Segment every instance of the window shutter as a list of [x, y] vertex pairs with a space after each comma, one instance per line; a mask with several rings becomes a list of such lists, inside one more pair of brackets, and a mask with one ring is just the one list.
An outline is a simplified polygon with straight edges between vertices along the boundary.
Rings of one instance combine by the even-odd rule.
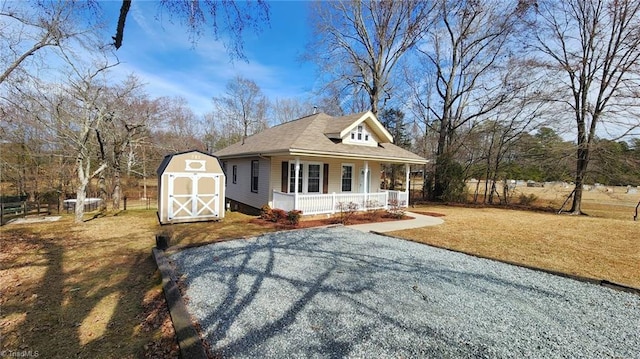
[[281, 192], [286, 193], [288, 193], [289, 184], [288, 181], [288, 177], [289, 165], [288, 161], [283, 161], [281, 164]]
[[323, 163], [323, 191], [322, 193], [326, 194], [328, 193], [329, 173], [329, 164], [325, 163], [324, 165]]

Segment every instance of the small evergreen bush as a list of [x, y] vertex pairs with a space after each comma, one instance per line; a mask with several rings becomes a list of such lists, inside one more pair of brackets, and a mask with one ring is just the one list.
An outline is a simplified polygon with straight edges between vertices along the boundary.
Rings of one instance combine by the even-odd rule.
[[302, 211], [298, 210], [292, 210], [287, 213], [286, 219], [287, 218], [288, 223], [295, 226], [298, 226], [302, 213]]

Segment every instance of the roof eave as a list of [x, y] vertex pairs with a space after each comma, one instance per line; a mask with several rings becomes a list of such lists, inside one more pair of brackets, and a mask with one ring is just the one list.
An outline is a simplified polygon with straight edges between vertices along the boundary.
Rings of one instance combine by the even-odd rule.
[[289, 155], [295, 156], [324, 157], [344, 159], [355, 160], [367, 160], [391, 163], [410, 164], [425, 164], [429, 163], [429, 160], [421, 158], [409, 158], [385, 156], [367, 155], [343, 153], [337, 152], [317, 151], [297, 149], [290, 149]]
[[234, 154], [220, 155], [216, 156], [221, 160], [231, 159], [238, 158], [261, 157], [269, 157], [274, 156], [289, 155], [289, 152], [285, 150], [276, 150], [272, 151], [251, 152]]

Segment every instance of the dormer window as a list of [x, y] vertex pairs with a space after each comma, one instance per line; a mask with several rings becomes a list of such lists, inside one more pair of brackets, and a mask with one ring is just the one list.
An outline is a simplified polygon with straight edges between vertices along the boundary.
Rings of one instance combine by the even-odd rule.
[[351, 140], [361, 142], [368, 142], [369, 140], [369, 134], [365, 129], [363, 125], [358, 125], [351, 133]]

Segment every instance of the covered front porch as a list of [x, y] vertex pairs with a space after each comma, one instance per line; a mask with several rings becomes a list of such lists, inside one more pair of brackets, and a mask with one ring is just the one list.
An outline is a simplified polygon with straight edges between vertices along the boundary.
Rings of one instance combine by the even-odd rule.
[[[326, 170], [327, 166], [323, 172], [327, 185], [322, 193], [310, 193], [298, 190], [301, 188], [309, 188], [306, 182], [297, 177], [307, 172], [299, 170], [302, 163], [298, 157], [286, 166], [283, 165], [283, 171], [290, 166], [289, 177], [282, 179], [282, 183], [287, 183], [291, 186], [282, 186], [282, 190], [273, 189], [271, 197], [271, 207], [281, 209], [286, 211], [299, 210], [305, 215], [331, 214], [343, 211], [361, 211], [405, 207], [409, 206], [409, 195], [408, 188], [410, 168], [409, 164], [405, 164], [405, 191], [381, 190], [379, 178], [372, 182], [371, 173], [377, 173], [380, 167], [378, 163], [372, 168], [368, 161], [363, 161], [358, 181], [353, 177], [354, 165], [342, 165], [342, 173], [330, 172], [333, 176]], [[332, 164], [332, 168], [339, 167]], [[343, 191], [346, 187], [350, 191]], [[301, 184], [295, 187], [295, 183]], [[285, 188], [289, 190], [285, 193]]]
[[391, 207], [408, 207], [408, 193], [404, 191], [397, 191], [381, 190], [380, 192], [362, 193], [342, 193], [320, 194], [285, 193], [273, 190], [273, 208], [277, 208], [289, 211], [296, 209], [302, 211], [303, 215], [331, 214], [346, 210], [351, 203], [356, 207], [352, 209], [359, 211], [381, 209], [387, 209]]

